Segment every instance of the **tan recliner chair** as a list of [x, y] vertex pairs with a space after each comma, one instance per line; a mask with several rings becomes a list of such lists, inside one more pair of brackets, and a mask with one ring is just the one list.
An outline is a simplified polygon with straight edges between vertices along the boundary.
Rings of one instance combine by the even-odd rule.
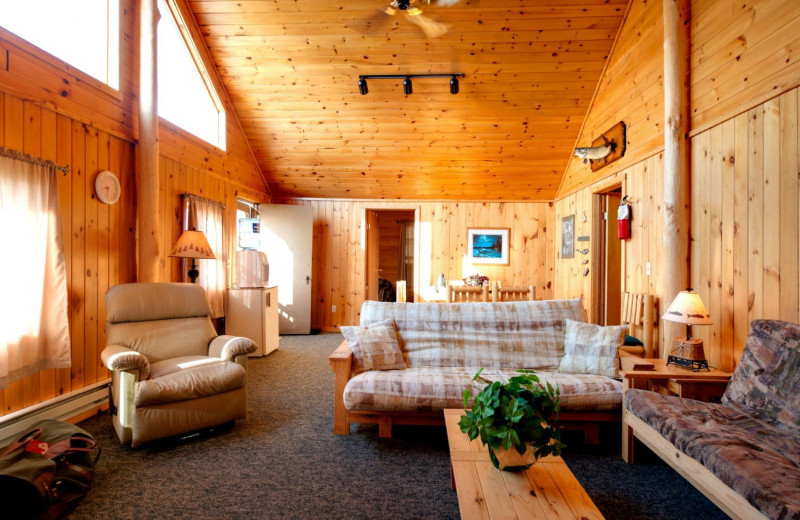
[[121, 442], [136, 447], [147, 441], [181, 434], [246, 418], [246, 376], [247, 354], [257, 349], [249, 338], [217, 335], [210, 319], [211, 310], [203, 288], [194, 284], [168, 283], [134, 283], [114, 286], [107, 292], [107, 345], [100, 356], [112, 374], [111, 409], [114, 426]]

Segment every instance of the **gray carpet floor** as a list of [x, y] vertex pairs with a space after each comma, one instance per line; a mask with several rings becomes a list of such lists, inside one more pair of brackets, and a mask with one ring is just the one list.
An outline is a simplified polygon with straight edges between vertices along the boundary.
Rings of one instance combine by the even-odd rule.
[[[354, 427], [351, 436], [337, 436], [332, 433], [333, 375], [326, 358], [342, 340], [339, 334], [281, 337], [280, 349], [264, 358], [250, 359], [248, 379], [248, 419], [232, 426], [186, 438], [157, 441], [134, 450], [119, 445], [107, 412], [85, 420], [79, 425], [94, 435], [102, 447], [95, 483], [87, 496], [68, 516], [77, 519], [447, 519], [459, 519], [456, 492], [450, 489], [448, 449], [444, 427], [395, 427], [393, 439], [379, 439], [375, 425]], [[620, 430], [603, 431], [601, 446], [584, 446], [580, 436], [567, 433], [564, 459], [607, 519], [722, 519], [726, 516], [663, 462], [641, 450], [643, 462], [629, 466], [620, 459]]]

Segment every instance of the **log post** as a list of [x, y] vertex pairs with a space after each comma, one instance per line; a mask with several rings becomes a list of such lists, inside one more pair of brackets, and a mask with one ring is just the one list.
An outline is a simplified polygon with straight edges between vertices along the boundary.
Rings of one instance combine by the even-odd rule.
[[138, 268], [137, 281], [142, 282], [164, 282], [165, 262], [164, 253], [161, 249], [161, 215], [159, 201], [159, 154], [157, 98], [157, 26], [159, 15], [156, 5], [156, 0], [141, 0], [140, 5], [139, 58], [139, 129], [137, 155], [138, 170], [137, 175], [137, 256]]
[[[665, 115], [663, 243], [666, 259], [662, 276], [661, 300], [666, 307], [690, 282], [690, 200], [689, 143], [688, 139], [689, 125], [689, 69], [690, 7], [689, 0], [663, 0], [664, 46], [664, 75]], [[662, 338], [661, 358], [668, 355], [673, 338], [681, 334], [680, 325], [661, 320]]]

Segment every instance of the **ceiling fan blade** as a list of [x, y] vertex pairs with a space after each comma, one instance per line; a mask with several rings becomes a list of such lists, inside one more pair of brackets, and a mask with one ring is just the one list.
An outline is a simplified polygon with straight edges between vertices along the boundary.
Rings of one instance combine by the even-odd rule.
[[449, 31], [450, 26], [432, 19], [420, 13], [407, 16], [408, 21], [420, 27], [428, 38], [435, 38], [445, 34]]
[[[459, 3], [460, 3], [461, 0], [435, 0], [435, 4], [440, 7], [451, 7]], [[428, 3], [430, 3], [430, 0], [428, 0]]]

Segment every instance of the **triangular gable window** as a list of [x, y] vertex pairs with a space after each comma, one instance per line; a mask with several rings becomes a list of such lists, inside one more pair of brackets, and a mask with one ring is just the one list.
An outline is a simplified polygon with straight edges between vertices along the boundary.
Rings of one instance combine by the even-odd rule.
[[181, 14], [172, 0], [158, 0], [158, 8], [161, 15], [157, 32], [158, 114], [163, 118], [215, 146], [225, 150], [225, 113], [220, 100], [210, 80]]

